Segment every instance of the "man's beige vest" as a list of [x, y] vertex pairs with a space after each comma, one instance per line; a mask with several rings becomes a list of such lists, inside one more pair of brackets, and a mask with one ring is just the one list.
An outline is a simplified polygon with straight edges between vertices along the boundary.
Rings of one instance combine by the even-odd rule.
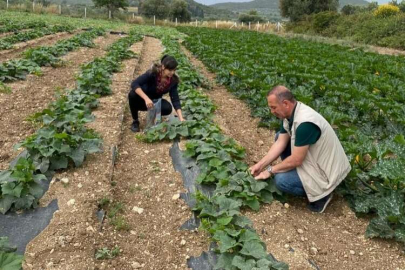
[[293, 153], [296, 135], [296, 130], [299, 125], [304, 122], [310, 122], [318, 126], [321, 131], [321, 136], [315, 144], [309, 146], [308, 152], [301, 166], [297, 167], [297, 172], [303, 184], [305, 191], [310, 202], [316, 201], [328, 195], [338, 186], [351, 170], [350, 164], [340, 142], [330, 124], [317, 112], [308, 106], [298, 101], [294, 115], [294, 119], [291, 131], [289, 129], [288, 119], [284, 119], [283, 124], [284, 128], [291, 137], [291, 148]]

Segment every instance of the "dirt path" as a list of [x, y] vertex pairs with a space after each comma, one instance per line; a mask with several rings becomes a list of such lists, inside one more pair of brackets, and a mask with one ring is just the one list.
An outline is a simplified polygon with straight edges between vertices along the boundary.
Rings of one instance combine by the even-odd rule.
[[[145, 269], [187, 269], [186, 263], [188, 256], [199, 256], [201, 252], [208, 249], [208, 239], [204, 234], [188, 231], [179, 231], [180, 226], [191, 217], [191, 212], [183, 201], [175, 196], [184, 191], [181, 175], [174, 171], [169, 151], [173, 143], [159, 143], [147, 144], [135, 139], [134, 133], [129, 130], [132, 120], [128, 108], [125, 115], [122, 131], [122, 141], [119, 147], [119, 156], [115, 168], [113, 180], [115, 185], [111, 199], [116, 203], [121, 203], [124, 211], [118, 215], [124, 219], [128, 226], [127, 230], [120, 230], [112, 224], [111, 219], [106, 220], [100, 247], [110, 247], [119, 246], [123, 253], [115, 259], [107, 261], [103, 264], [99, 263], [100, 269], [129, 269], [141, 267]], [[146, 37], [144, 48], [137, 76], [150, 68], [153, 61], [158, 60], [163, 49], [159, 40], [150, 37]], [[144, 125], [145, 113], [140, 113], [141, 129]]]
[[[316, 214], [309, 211], [306, 207], [306, 200], [297, 198], [289, 201], [288, 205], [284, 206], [278, 202], [274, 202], [270, 205], [264, 205], [257, 213], [249, 211], [244, 213], [252, 220], [256, 230], [260, 233], [261, 239], [265, 241], [268, 249], [276, 258], [289, 264], [290, 269], [316, 269], [309, 261], [310, 260], [321, 269], [339, 270], [344, 269], [405, 269], [405, 258], [403, 248], [397, 243], [390, 241], [366, 239], [364, 235], [369, 219], [358, 219], [342, 198], [335, 198], [324, 214]], [[227, 91], [225, 87], [215, 84], [215, 75], [208, 72], [201, 62], [186, 52], [192, 62], [201, 72], [207, 78], [214, 84], [213, 89], [205, 92], [218, 107], [215, 120], [221, 127], [225, 134], [237, 140], [247, 151], [247, 164], [252, 165], [266, 154], [273, 141], [274, 132], [256, 127], [259, 120], [250, 116], [250, 111], [246, 104], [239, 100]]]
[[26, 121], [27, 117], [45, 108], [51, 101], [55, 99], [56, 90], [75, 87], [75, 76], [79, 71], [81, 64], [88, 62], [95, 58], [103, 55], [106, 53], [104, 49], [120, 37], [116, 35], [108, 35], [104, 37], [95, 38], [96, 48], [81, 48], [68, 54], [62, 58], [67, 64], [59, 68], [45, 67], [42, 68], [43, 72], [42, 76], [29, 75], [26, 80], [7, 84], [12, 90], [11, 94], [0, 93], [0, 129], [3, 132], [0, 138], [0, 169], [7, 169], [9, 163], [16, 154], [12, 146], [33, 133], [35, 129], [30, 123]]
[[12, 49], [0, 51], [0, 62], [4, 62], [15, 58], [20, 57], [20, 53], [29, 47], [42, 46], [50, 46], [57, 42], [59, 40], [63, 39], [67, 39], [80, 32], [81, 31], [75, 31], [75, 32], [71, 34], [72, 33], [63, 32], [45, 36], [36, 39], [14, 44]]
[[[93, 269], [101, 269], [96, 267], [95, 252], [99, 246], [98, 239], [103, 237], [103, 232], [100, 232], [101, 223], [97, 220], [96, 213], [98, 209], [98, 204], [103, 198], [108, 197], [111, 192], [110, 180], [113, 167], [113, 158], [112, 151], [117, 145], [120, 139], [121, 123], [124, 108], [126, 104], [126, 93], [135, 67], [138, 63], [138, 59], [131, 59], [123, 62], [123, 68], [120, 73], [114, 74], [112, 88], [114, 94], [101, 98], [99, 107], [93, 112], [96, 117], [95, 121], [88, 125], [100, 134], [103, 140], [103, 153], [88, 156], [84, 164], [80, 168], [72, 169], [58, 175], [54, 179], [68, 178], [69, 183], [65, 185], [58, 181], [53, 183], [49, 190], [41, 201], [41, 205], [47, 205], [52, 199], [57, 198], [60, 210], [56, 212], [49, 226], [29, 244], [26, 253], [26, 260], [25, 269], [72, 269], [76, 270]], [[130, 48], [139, 55], [144, 43], [140, 42]]]

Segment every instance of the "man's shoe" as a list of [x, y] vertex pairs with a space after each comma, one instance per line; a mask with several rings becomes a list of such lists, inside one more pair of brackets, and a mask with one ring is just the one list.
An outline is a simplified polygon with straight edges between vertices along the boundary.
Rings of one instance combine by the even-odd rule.
[[317, 201], [310, 203], [309, 202], [308, 208], [313, 212], [323, 213], [325, 210], [328, 204], [329, 204], [333, 197], [333, 195], [332, 193]]
[[134, 132], [139, 132], [140, 130], [139, 125], [139, 121], [133, 121], [132, 125], [131, 126], [131, 131]]

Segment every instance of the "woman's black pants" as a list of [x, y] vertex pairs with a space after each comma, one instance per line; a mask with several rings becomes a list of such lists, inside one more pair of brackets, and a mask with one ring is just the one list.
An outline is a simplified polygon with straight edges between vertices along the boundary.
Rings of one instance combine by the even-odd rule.
[[[139, 95], [134, 92], [136, 91], [131, 90], [128, 95], [129, 103], [132, 116], [132, 117], [134, 121], [138, 121], [138, 112], [141, 111], [147, 111], [146, 103], [145, 102]], [[171, 114], [172, 110], [172, 105], [167, 100], [163, 99], [161, 101], [161, 114], [163, 115], [167, 115]]]

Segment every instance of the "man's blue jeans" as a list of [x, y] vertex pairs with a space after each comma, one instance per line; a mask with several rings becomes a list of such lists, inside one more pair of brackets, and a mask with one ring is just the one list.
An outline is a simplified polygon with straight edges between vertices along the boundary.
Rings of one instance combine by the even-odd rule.
[[[274, 176], [275, 183], [277, 188], [281, 191], [285, 193], [291, 194], [297, 196], [306, 196], [306, 194], [301, 181], [297, 172], [296, 169], [295, 169], [282, 173], [276, 173]], [[289, 156], [291, 155], [291, 144], [289, 143], [284, 151], [282, 152], [280, 156], [281, 160], [283, 160]], [[275, 137], [276, 142], [279, 136], [279, 132], [278, 131]]]

